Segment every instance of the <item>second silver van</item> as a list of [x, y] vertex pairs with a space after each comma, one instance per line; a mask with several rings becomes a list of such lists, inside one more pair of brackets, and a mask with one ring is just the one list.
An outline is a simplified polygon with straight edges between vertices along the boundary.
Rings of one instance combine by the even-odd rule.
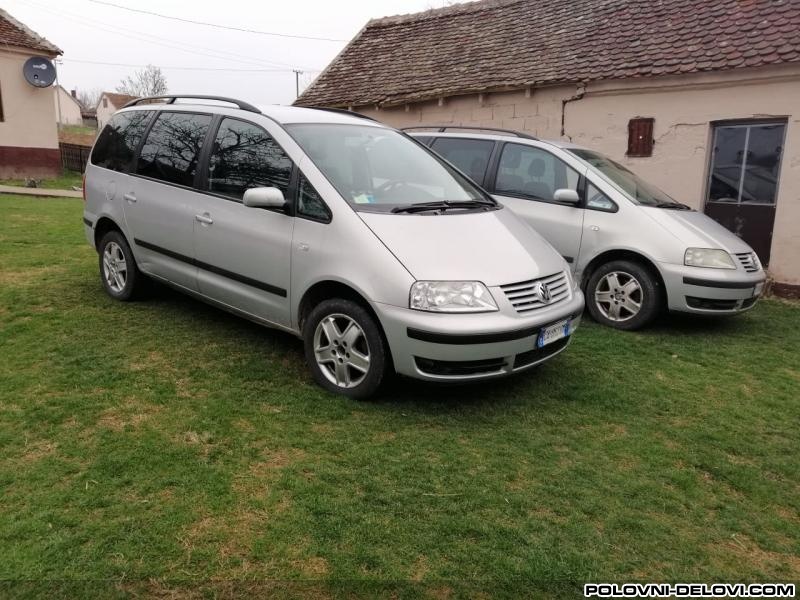
[[619, 329], [636, 329], [646, 326], [663, 309], [703, 315], [733, 315], [752, 309], [763, 291], [766, 277], [756, 254], [748, 244], [709, 217], [672, 198], [619, 163], [598, 152], [569, 143], [539, 140], [521, 132], [428, 126], [429, 131], [415, 131], [411, 133], [482, 186], [545, 237], [562, 254], [586, 294], [588, 311], [597, 322]]

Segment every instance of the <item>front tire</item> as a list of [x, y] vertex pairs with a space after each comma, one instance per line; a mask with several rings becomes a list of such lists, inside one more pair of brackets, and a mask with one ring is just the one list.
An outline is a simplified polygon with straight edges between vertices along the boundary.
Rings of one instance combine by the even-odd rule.
[[387, 370], [387, 353], [379, 326], [369, 312], [359, 304], [345, 299], [324, 300], [313, 309], [304, 324], [303, 335], [306, 360], [317, 383], [329, 391], [357, 399], [364, 399], [372, 395], [379, 389]]
[[636, 262], [625, 260], [617, 260], [603, 264], [592, 273], [586, 286], [586, 302], [590, 314], [596, 322], [621, 330], [635, 330], [647, 326], [657, 315], [663, 306], [659, 280], [647, 268]]
[[113, 230], [105, 234], [101, 240], [99, 247], [99, 266], [101, 282], [107, 294], [116, 300], [127, 301], [133, 300], [141, 288], [143, 276], [137, 266], [131, 249], [126, 239], [119, 231]]

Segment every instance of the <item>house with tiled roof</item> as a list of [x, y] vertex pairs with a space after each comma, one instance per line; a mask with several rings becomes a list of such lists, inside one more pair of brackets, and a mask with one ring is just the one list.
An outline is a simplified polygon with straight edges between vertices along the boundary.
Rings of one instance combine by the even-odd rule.
[[17, 20], [4, 10], [0, 9], [0, 178], [11, 177], [44, 177], [59, 174], [61, 169], [58, 141], [56, 106], [54, 87], [37, 87], [28, 83], [23, 75], [23, 65], [30, 58], [34, 56], [52, 59], [63, 53], [59, 48]]
[[371, 20], [296, 101], [297, 105], [349, 108], [398, 127], [435, 125], [507, 128], [544, 138], [568, 140], [601, 151], [653, 182], [679, 200], [711, 215], [752, 245], [784, 291], [800, 293], [800, 0], [481, 0], [413, 14]]
[[96, 109], [96, 116], [98, 129], [101, 129], [107, 123], [111, 116], [129, 102], [138, 97], [126, 94], [109, 92], [103, 92], [100, 97]]

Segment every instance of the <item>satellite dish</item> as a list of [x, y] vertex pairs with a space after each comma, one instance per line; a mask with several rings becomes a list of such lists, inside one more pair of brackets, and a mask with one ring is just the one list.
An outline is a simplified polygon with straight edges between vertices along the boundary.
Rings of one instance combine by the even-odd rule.
[[23, 74], [27, 82], [35, 87], [43, 88], [51, 86], [54, 82], [56, 77], [56, 72], [55, 67], [48, 57], [31, 57], [24, 63], [23, 70]]

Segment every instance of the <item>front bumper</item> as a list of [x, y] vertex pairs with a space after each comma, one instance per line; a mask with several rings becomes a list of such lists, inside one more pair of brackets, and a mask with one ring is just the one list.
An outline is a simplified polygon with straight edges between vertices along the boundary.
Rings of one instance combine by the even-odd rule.
[[[584, 304], [583, 294], [576, 289], [569, 299], [556, 305], [538, 310], [532, 315], [511, 314], [504, 310], [490, 313], [460, 314], [444, 314], [425, 312], [375, 302], [373, 306], [380, 320], [392, 353], [395, 369], [399, 374], [430, 381], [468, 381], [505, 376], [534, 366], [562, 352], [570, 342], [572, 333], [579, 323]], [[570, 336], [537, 349], [537, 341], [541, 328], [571, 318]]]
[[752, 309], [763, 292], [766, 276], [763, 270], [751, 273], [745, 272], [740, 269], [732, 270], [701, 268], [663, 263], [659, 265], [666, 286], [669, 310], [696, 314], [713, 315], [736, 314]]

